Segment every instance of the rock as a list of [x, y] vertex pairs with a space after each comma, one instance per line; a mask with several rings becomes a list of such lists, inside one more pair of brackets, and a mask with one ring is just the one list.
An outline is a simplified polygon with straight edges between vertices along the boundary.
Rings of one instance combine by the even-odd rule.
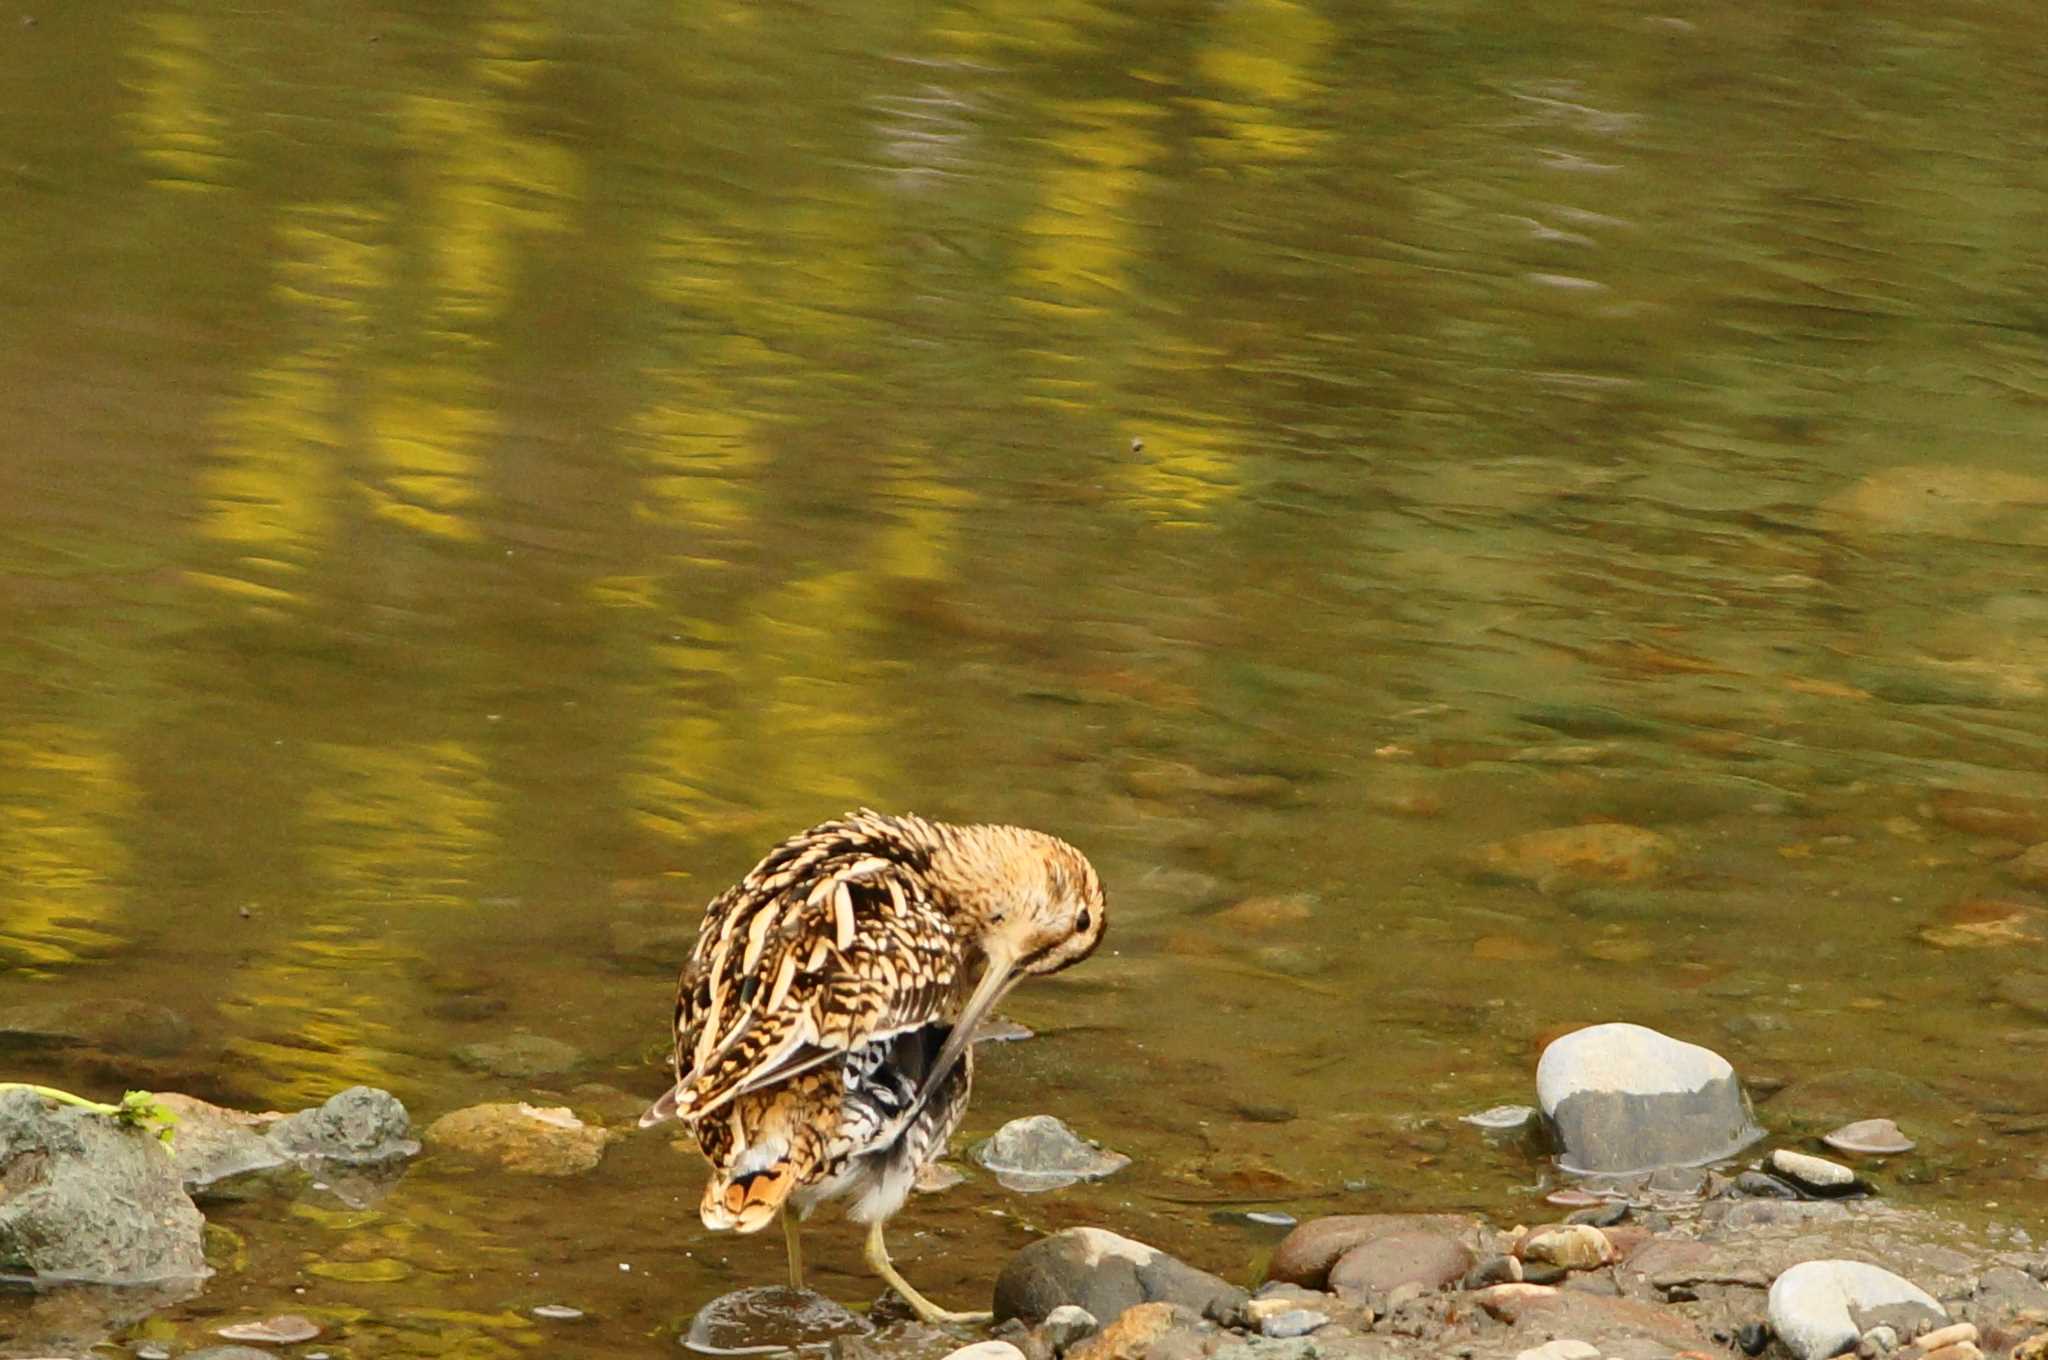
[[372, 1166], [416, 1155], [421, 1145], [411, 1137], [410, 1117], [402, 1103], [386, 1091], [358, 1085], [337, 1094], [318, 1107], [285, 1117], [273, 1124], [267, 1135], [273, 1146], [288, 1157], [326, 1161], [351, 1166]]
[[2039, 1310], [2048, 1321], [2048, 1287], [2024, 1270], [2011, 1266], [2000, 1265], [1985, 1270], [1977, 1282], [1972, 1308], [1979, 1320], [2012, 1318], [2024, 1310]]
[[1860, 1188], [1855, 1172], [1849, 1168], [1827, 1160], [1781, 1148], [1773, 1151], [1766, 1160], [1769, 1169], [1812, 1195], [1837, 1196], [1853, 1193]]
[[1778, 1338], [1800, 1360], [1824, 1360], [1854, 1346], [1864, 1330], [1855, 1314], [1892, 1305], [1908, 1305], [1932, 1322], [1945, 1323], [1948, 1317], [1935, 1299], [1908, 1281], [1877, 1266], [1847, 1260], [1815, 1260], [1790, 1267], [1778, 1276], [1767, 1296], [1768, 1317]]
[[1024, 1192], [1051, 1190], [1085, 1180], [1101, 1179], [1129, 1165], [1129, 1157], [1102, 1149], [1100, 1145], [1080, 1138], [1055, 1116], [1038, 1115], [1011, 1121], [971, 1150], [972, 1158], [993, 1172], [1004, 1187]]
[[216, 1334], [233, 1341], [247, 1341], [287, 1345], [311, 1340], [320, 1334], [320, 1328], [304, 1316], [295, 1314], [283, 1314], [257, 1321], [230, 1325], [216, 1329]]
[[515, 1033], [502, 1040], [487, 1041], [460, 1046], [450, 1054], [458, 1064], [470, 1069], [513, 1080], [531, 1080], [559, 1075], [575, 1068], [585, 1060], [581, 1051], [561, 1041], [526, 1033]]
[[1085, 1340], [1068, 1353], [1068, 1360], [1141, 1360], [1154, 1345], [1180, 1326], [1193, 1324], [1198, 1320], [1185, 1309], [1166, 1302], [1152, 1302], [1133, 1306], [1101, 1330]]
[[130, 1284], [197, 1279], [209, 1274], [203, 1254], [203, 1218], [186, 1194], [169, 1152], [153, 1134], [81, 1109], [57, 1106], [24, 1089], [0, 1091], [0, 1269], [50, 1279]]
[[611, 953], [618, 961], [644, 966], [647, 970], [666, 974], [673, 973], [692, 952], [698, 930], [697, 922], [662, 921], [647, 923], [626, 919], [614, 919], [610, 925]]
[[1840, 1127], [1823, 1136], [1823, 1142], [1832, 1149], [1851, 1155], [1884, 1156], [1901, 1154], [1913, 1150], [1916, 1144], [1904, 1136], [1892, 1119], [1863, 1119]]
[[1024, 1352], [1012, 1343], [1002, 1340], [986, 1340], [955, 1349], [945, 1355], [944, 1360], [1026, 1360]]
[[1544, 891], [1581, 886], [1590, 882], [1627, 882], [1648, 879], [1660, 875], [1677, 853], [1673, 842], [1658, 833], [1618, 823], [1598, 823], [1526, 833], [1480, 848], [1474, 859], [1484, 875], [1531, 884]]
[[1522, 1282], [1525, 1277], [1521, 1260], [1509, 1255], [1495, 1255], [1483, 1259], [1471, 1269], [1460, 1283], [1461, 1288], [1468, 1291], [1482, 1289], [1498, 1284]]
[[1470, 1124], [1490, 1132], [1512, 1132], [1521, 1130], [1540, 1115], [1534, 1107], [1523, 1105], [1503, 1104], [1470, 1114], [1460, 1116], [1460, 1122]]
[[1979, 1330], [1973, 1323], [1959, 1322], [1928, 1331], [1915, 1339], [1915, 1343], [1924, 1352], [1932, 1353], [1946, 1347], [1975, 1343], [1979, 1338]]
[[1536, 1347], [1523, 1350], [1517, 1353], [1514, 1360], [1599, 1360], [1601, 1353], [1600, 1349], [1586, 1342], [1573, 1339], [1557, 1339]]
[[183, 1016], [161, 1005], [128, 998], [32, 1002], [0, 1008], [0, 1051], [94, 1046], [112, 1053], [151, 1058], [171, 1057], [189, 1047], [193, 1028]]
[[1199, 1315], [1212, 1309], [1233, 1309], [1245, 1303], [1245, 1292], [1215, 1276], [1196, 1269], [1142, 1243], [1098, 1228], [1071, 1228], [1036, 1241], [1009, 1258], [993, 1286], [996, 1319], [1019, 1318], [1034, 1327], [1061, 1305], [1074, 1304], [1097, 1318], [1118, 1318], [1128, 1309], [1147, 1302], [1174, 1302]]
[[1801, 1197], [1798, 1187], [1778, 1177], [1757, 1171], [1744, 1171], [1735, 1177], [1729, 1188], [1736, 1194], [1752, 1198], [1773, 1199], [1797, 1199]]
[[693, 1317], [682, 1341], [687, 1348], [704, 1354], [727, 1355], [751, 1350], [790, 1349], [819, 1346], [837, 1337], [865, 1335], [873, 1330], [872, 1324], [833, 1301], [811, 1291], [779, 1286], [757, 1286], [722, 1295], [705, 1304]]
[[1264, 1317], [1259, 1322], [1260, 1335], [1275, 1339], [1287, 1339], [1309, 1334], [1329, 1324], [1331, 1320], [1327, 1314], [1316, 1310], [1296, 1308]]
[[1444, 1214], [1374, 1214], [1366, 1215], [1336, 1215], [1312, 1220], [1294, 1229], [1276, 1247], [1267, 1266], [1266, 1278], [1315, 1290], [1323, 1290], [1338, 1259], [1358, 1245], [1395, 1233], [1429, 1231], [1468, 1244], [1480, 1233], [1479, 1221], [1465, 1216]]
[[1727, 1060], [1709, 1050], [1637, 1025], [1614, 1023], [1577, 1030], [1552, 1042], [1542, 1053], [1537, 1072], [1539, 1102], [1563, 1146], [1562, 1165], [1572, 1171], [1627, 1174], [1668, 1166], [1692, 1166], [1729, 1156], [1762, 1135], [1751, 1114], [1748, 1099]]
[[276, 1353], [245, 1345], [227, 1345], [202, 1348], [185, 1353], [183, 1360], [276, 1360]]
[[1051, 1310], [1040, 1325], [1045, 1336], [1056, 1352], [1062, 1352], [1098, 1330], [1100, 1324], [1094, 1315], [1077, 1305], [1065, 1304]]
[[1567, 1270], [1587, 1270], [1613, 1262], [1616, 1254], [1613, 1244], [1599, 1228], [1584, 1224], [1549, 1226], [1533, 1230], [1518, 1246], [1515, 1253], [1522, 1261], [1554, 1265]]
[[1600, 1347], [1604, 1355], [1635, 1348], [1634, 1343], [1648, 1341], [1671, 1350], [1707, 1351], [1712, 1344], [1704, 1331], [1691, 1321], [1659, 1307], [1634, 1300], [1527, 1284], [1496, 1285], [1470, 1296], [1486, 1313], [1511, 1326], [1537, 1328], [1548, 1334], [1564, 1333]]
[[220, 1107], [183, 1094], [168, 1093], [157, 1096], [158, 1103], [178, 1117], [170, 1150], [177, 1170], [187, 1190], [200, 1188], [232, 1176], [282, 1165], [287, 1160], [259, 1130], [265, 1121], [253, 1115]]
[[584, 1173], [599, 1165], [610, 1136], [604, 1128], [585, 1124], [565, 1107], [540, 1108], [520, 1102], [482, 1104], [451, 1112], [431, 1124], [425, 1132], [429, 1141], [513, 1172], [543, 1176], [564, 1176]]
[[1408, 1285], [1420, 1292], [1435, 1292], [1458, 1282], [1476, 1263], [1475, 1253], [1456, 1238], [1443, 1232], [1424, 1229], [1385, 1234], [1357, 1244], [1344, 1253], [1329, 1270], [1328, 1287], [1342, 1300], [1367, 1303], [1380, 1312], [1387, 1311], [1392, 1295]]

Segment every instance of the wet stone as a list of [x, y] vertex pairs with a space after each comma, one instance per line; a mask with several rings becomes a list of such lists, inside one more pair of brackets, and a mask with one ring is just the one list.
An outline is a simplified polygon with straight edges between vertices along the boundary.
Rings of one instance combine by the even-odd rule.
[[1330, 1291], [1346, 1301], [1368, 1303], [1378, 1311], [1385, 1311], [1394, 1295], [1408, 1285], [1424, 1293], [1444, 1289], [1462, 1279], [1475, 1263], [1474, 1253], [1456, 1238], [1441, 1232], [1424, 1230], [1388, 1234], [1353, 1246], [1331, 1268], [1328, 1279]]
[[1099, 1329], [1099, 1322], [1093, 1314], [1076, 1305], [1066, 1304], [1056, 1308], [1047, 1314], [1041, 1325], [1042, 1332], [1056, 1352], [1062, 1352]]
[[1776, 1149], [1766, 1158], [1769, 1169], [1806, 1192], [1822, 1196], [1839, 1196], [1854, 1193], [1860, 1188], [1856, 1175], [1850, 1168], [1816, 1157], [1784, 1149]]
[[971, 1151], [974, 1160], [994, 1173], [1003, 1187], [1028, 1193], [1056, 1189], [1081, 1181], [1103, 1178], [1129, 1165], [1130, 1158], [1104, 1149], [1098, 1144], [1080, 1138], [1060, 1120], [1047, 1114], [1010, 1121]]
[[151, 1058], [172, 1057], [190, 1045], [193, 1035], [191, 1024], [181, 1015], [163, 1005], [127, 998], [22, 1003], [0, 1008], [0, 1051], [94, 1046], [112, 1053]]
[[418, 1153], [420, 1145], [411, 1135], [410, 1118], [403, 1104], [386, 1091], [358, 1085], [340, 1092], [318, 1107], [291, 1115], [272, 1124], [267, 1136], [274, 1147], [289, 1157], [327, 1161], [349, 1166], [374, 1166], [412, 1156]]
[[1198, 1315], [1214, 1315], [1244, 1305], [1245, 1291], [1140, 1242], [1101, 1229], [1084, 1227], [1065, 1230], [1034, 1242], [1011, 1257], [995, 1281], [993, 1310], [997, 1319], [1018, 1318], [1034, 1327], [1064, 1303], [1078, 1306], [1097, 1318], [1119, 1318], [1127, 1309], [1149, 1302], [1176, 1303]]
[[183, 1360], [276, 1360], [276, 1353], [250, 1346], [234, 1345], [208, 1347], [184, 1353]]
[[283, 1165], [287, 1159], [260, 1130], [264, 1124], [258, 1117], [173, 1092], [157, 1096], [158, 1102], [179, 1118], [169, 1152], [187, 1190], [201, 1188], [233, 1176]]
[[283, 1314], [255, 1321], [228, 1325], [216, 1329], [216, 1334], [233, 1341], [249, 1341], [270, 1344], [294, 1344], [313, 1339], [320, 1334], [320, 1328], [308, 1318], [295, 1314]]
[[510, 1171], [541, 1176], [557, 1177], [584, 1173], [598, 1166], [611, 1135], [602, 1127], [585, 1124], [565, 1107], [543, 1108], [520, 1102], [483, 1104], [451, 1112], [431, 1124], [425, 1132], [429, 1141]]
[[1324, 1312], [1308, 1309], [1292, 1309], [1260, 1319], [1259, 1332], [1266, 1337], [1276, 1339], [1286, 1339], [1307, 1335], [1329, 1324], [1331, 1319]]
[[1904, 1135], [1891, 1119], [1864, 1119], [1838, 1128], [1823, 1136], [1823, 1142], [1832, 1149], [1849, 1155], [1876, 1156], [1898, 1155], [1913, 1150], [1916, 1144]]
[[1572, 1032], [1547, 1045], [1536, 1071], [1539, 1101], [1564, 1148], [1560, 1164], [1572, 1171], [1617, 1174], [1696, 1165], [1729, 1155], [1761, 1136], [1733, 1068], [1718, 1054], [1635, 1024], [1602, 1024]]
[[1634, 882], [1660, 875], [1676, 854], [1676, 846], [1666, 837], [1645, 829], [1612, 822], [1530, 832], [1482, 847], [1474, 854], [1474, 865], [1483, 877], [1528, 883], [1545, 892], [1576, 887], [1591, 882]]
[[865, 1334], [873, 1331], [871, 1324], [834, 1301], [811, 1291], [779, 1286], [763, 1286], [744, 1289], [715, 1298], [696, 1312], [681, 1342], [690, 1350], [709, 1355], [765, 1354], [799, 1347], [827, 1345], [834, 1337]]
[[1511, 1132], [1523, 1130], [1534, 1120], [1539, 1117], [1539, 1112], [1534, 1107], [1508, 1104], [1496, 1106], [1460, 1117], [1460, 1121], [1490, 1132]]
[[1267, 1279], [1319, 1290], [1327, 1285], [1332, 1267], [1354, 1247], [1396, 1233], [1427, 1232], [1461, 1242], [1477, 1236], [1480, 1226], [1476, 1219], [1450, 1214], [1368, 1214], [1326, 1216], [1297, 1226], [1275, 1249], [1267, 1266]]
[[1571, 1270], [1587, 1270], [1612, 1262], [1616, 1255], [1613, 1245], [1599, 1228], [1581, 1224], [1560, 1226], [1535, 1230], [1518, 1246], [1516, 1254], [1526, 1263], [1543, 1263]]
[[0, 1261], [9, 1272], [117, 1284], [193, 1280], [209, 1273], [204, 1261], [202, 1216], [186, 1195], [177, 1172], [159, 1141], [150, 1133], [80, 1109], [55, 1106], [30, 1091], [0, 1091]]
[[584, 1315], [583, 1311], [567, 1305], [549, 1304], [541, 1304], [529, 1310], [532, 1316], [546, 1320], [557, 1321], [571, 1321], [581, 1319]]
[[495, 1076], [516, 1080], [530, 1080], [559, 1075], [575, 1068], [585, 1060], [581, 1051], [558, 1040], [526, 1033], [515, 1033], [507, 1038], [464, 1045], [453, 1050], [451, 1056], [460, 1066]]

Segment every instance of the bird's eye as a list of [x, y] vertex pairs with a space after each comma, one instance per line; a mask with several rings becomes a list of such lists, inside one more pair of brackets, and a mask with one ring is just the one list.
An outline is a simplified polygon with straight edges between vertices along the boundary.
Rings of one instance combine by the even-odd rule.
[[1085, 934], [1090, 929], [1092, 918], [1088, 909], [1083, 908], [1077, 917], [1075, 923], [1075, 933]]

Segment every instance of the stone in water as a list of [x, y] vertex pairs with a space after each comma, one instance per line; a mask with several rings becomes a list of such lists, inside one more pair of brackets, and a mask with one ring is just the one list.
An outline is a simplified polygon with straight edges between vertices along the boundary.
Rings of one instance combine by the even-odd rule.
[[1731, 1065], [1717, 1053], [1635, 1024], [1613, 1023], [1583, 1028], [1551, 1042], [1538, 1062], [1538, 1100], [1563, 1145], [1561, 1164], [1569, 1171], [1600, 1174], [1628, 1174], [1668, 1167], [1695, 1166], [1727, 1157], [1762, 1136]]
[[867, 1334], [873, 1325], [833, 1301], [811, 1291], [779, 1286], [759, 1286], [736, 1291], [712, 1300], [696, 1313], [681, 1344], [700, 1354], [719, 1356], [766, 1354], [796, 1349], [824, 1349], [837, 1336]]
[[284, 1314], [254, 1322], [236, 1324], [218, 1329], [217, 1334], [229, 1340], [260, 1342], [274, 1344], [293, 1344], [309, 1340], [319, 1335], [320, 1328], [302, 1315]]
[[1535, 1108], [1524, 1105], [1503, 1104], [1460, 1117], [1461, 1121], [1489, 1131], [1510, 1131], [1522, 1128], [1539, 1113]]
[[1916, 1144], [1903, 1135], [1894, 1121], [1880, 1118], [1857, 1121], [1839, 1128], [1824, 1136], [1823, 1142], [1832, 1149], [1852, 1155], [1878, 1156], [1897, 1155], [1913, 1150]]
[[1011, 1121], [971, 1151], [974, 1159], [994, 1173], [1003, 1187], [1028, 1193], [1057, 1189], [1082, 1180], [1101, 1179], [1129, 1165], [1130, 1159], [1077, 1136], [1065, 1124], [1053, 1116], [1041, 1115]]
[[530, 1310], [532, 1316], [543, 1319], [567, 1321], [581, 1319], [584, 1315], [582, 1311], [571, 1306], [555, 1304], [545, 1304], [536, 1306]]

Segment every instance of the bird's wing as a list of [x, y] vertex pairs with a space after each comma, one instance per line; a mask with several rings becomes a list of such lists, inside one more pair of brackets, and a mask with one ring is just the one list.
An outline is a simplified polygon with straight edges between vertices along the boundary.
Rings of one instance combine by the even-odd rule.
[[677, 1084], [657, 1111], [687, 1120], [701, 1119], [737, 1095], [805, 1072], [868, 1043], [943, 1019], [956, 993], [961, 960], [954, 930], [918, 870], [880, 855], [849, 853], [793, 871], [770, 861], [713, 903], [679, 987], [675, 1018]]

